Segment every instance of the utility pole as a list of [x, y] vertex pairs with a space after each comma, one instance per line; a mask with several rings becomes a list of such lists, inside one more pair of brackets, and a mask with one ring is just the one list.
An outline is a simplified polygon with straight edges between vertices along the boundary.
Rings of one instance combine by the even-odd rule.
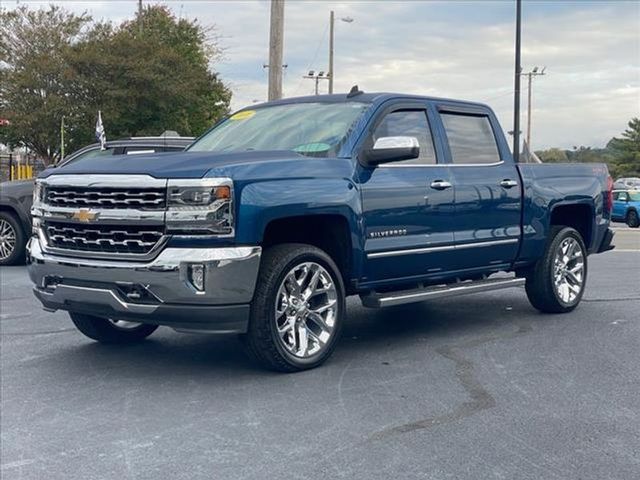
[[271, 0], [270, 27], [269, 62], [268, 66], [269, 70], [268, 101], [282, 99], [283, 54], [284, 20], [284, 0]]
[[520, 152], [520, 141], [519, 137], [520, 131], [520, 89], [521, 65], [521, 0], [516, 0], [516, 22], [515, 45], [515, 64], [514, 87], [514, 117], [513, 140], [513, 157], [515, 162], [519, 162]]
[[530, 72], [520, 74], [528, 77], [528, 100], [527, 123], [527, 137], [526, 141], [528, 146], [531, 147], [531, 128], [532, 106], [532, 78], [535, 76], [541, 76], [545, 74], [546, 67], [543, 67], [541, 71], [536, 65]]
[[[333, 9], [330, 13], [329, 35], [330, 33], [329, 42], [329, 59], [328, 78], [329, 76], [328, 93], [333, 95], [333, 91], [334, 79], [333, 81], [334, 73], [334, 35], [335, 17]], [[317, 81], [316, 84], [317, 87]]]
[[325, 76], [325, 72], [321, 71], [316, 74], [313, 70], [308, 72], [308, 74], [303, 76], [303, 78], [307, 79], [311, 79], [315, 80], [315, 95], [319, 95], [319, 81], [322, 80], [327, 80], [331, 83], [331, 78], [329, 74]]

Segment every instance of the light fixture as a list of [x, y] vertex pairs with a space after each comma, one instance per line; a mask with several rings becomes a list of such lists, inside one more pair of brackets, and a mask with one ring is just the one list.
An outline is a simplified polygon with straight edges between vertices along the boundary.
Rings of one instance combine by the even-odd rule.
[[189, 267], [189, 281], [192, 285], [197, 291], [202, 292], [205, 290], [205, 268], [203, 264], [191, 264]]

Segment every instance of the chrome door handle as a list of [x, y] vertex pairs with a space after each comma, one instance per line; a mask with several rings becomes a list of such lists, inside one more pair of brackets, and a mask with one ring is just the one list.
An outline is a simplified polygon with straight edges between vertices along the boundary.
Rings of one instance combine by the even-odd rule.
[[501, 181], [500, 184], [503, 188], [507, 188], [507, 189], [518, 186], [518, 182], [514, 180], [509, 179], [505, 179]]
[[449, 182], [440, 180], [436, 180], [431, 183], [430, 186], [433, 189], [440, 190], [444, 190], [452, 187], [452, 184]]

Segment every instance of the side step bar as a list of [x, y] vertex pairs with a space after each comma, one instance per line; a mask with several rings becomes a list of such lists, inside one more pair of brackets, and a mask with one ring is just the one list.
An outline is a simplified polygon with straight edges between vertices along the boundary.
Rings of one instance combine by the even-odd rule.
[[431, 286], [426, 288], [382, 293], [374, 292], [361, 296], [362, 303], [365, 307], [374, 308], [378, 308], [422, 301], [431, 299], [447, 297], [522, 286], [526, 283], [524, 278], [500, 278], [498, 279], [489, 279], [474, 281], [467, 281], [444, 285]]

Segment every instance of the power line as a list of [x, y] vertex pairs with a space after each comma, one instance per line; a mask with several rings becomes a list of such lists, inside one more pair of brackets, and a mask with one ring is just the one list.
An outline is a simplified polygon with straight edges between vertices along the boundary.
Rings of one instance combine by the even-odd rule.
[[[323, 43], [327, 33], [329, 26], [330, 25], [326, 25], [322, 35], [319, 41], [314, 54], [313, 58], [305, 70], [305, 71], [309, 71], [317, 59], [320, 49]], [[304, 81], [304, 75], [300, 81], [298, 85], [293, 93], [294, 97], [300, 89]]]

